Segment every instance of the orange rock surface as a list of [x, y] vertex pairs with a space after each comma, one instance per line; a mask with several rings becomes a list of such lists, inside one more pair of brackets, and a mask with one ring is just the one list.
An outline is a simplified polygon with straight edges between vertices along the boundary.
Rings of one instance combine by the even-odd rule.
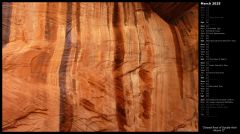
[[[133, 3], [61, 3], [2, 3], [2, 30], [3, 34], [2, 45], [2, 76], [3, 88], [2, 127], [3, 131], [198, 131], [198, 126], [198, 4], [187, 5], [170, 3], [153, 3], [149, 4], [137, 2]], [[169, 9], [173, 12], [162, 12]], [[176, 16], [175, 7], [179, 14]]]

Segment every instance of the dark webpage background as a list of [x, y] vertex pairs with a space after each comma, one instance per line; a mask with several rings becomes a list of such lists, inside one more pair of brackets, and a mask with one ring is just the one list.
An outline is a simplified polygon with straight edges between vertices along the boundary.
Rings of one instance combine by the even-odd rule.
[[[200, 100], [201, 98], [199, 94], [199, 131], [202, 132], [212, 132], [216, 131], [221, 132], [239, 132], [240, 121], [239, 116], [240, 112], [239, 97], [240, 97], [239, 93], [240, 87], [239, 88], [240, 82], [239, 78], [240, 76], [240, 67], [239, 65], [240, 61], [239, 57], [240, 53], [239, 43], [240, 33], [239, 29], [240, 21], [239, 22], [240, 16], [240, 7], [237, 3], [230, 1], [221, 1], [221, 6], [209, 6], [209, 16], [221, 16], [225, 18], [221, 19], [209, 19], [209, 27], [212, 27], [212, 24], [216, 26], [213, 27], [221, 27], [223, 32], [227, 34], [223, 35], [209, 35], [209, 40], [214, 40], [219, 39], [221, 40], [228, 39], [236, 40], [236, 43], [209, 43], [209, 58], [217, 58], [222, 57], [228, 60], [223, 62], [229, 66], [227, 67], [209, 67], [209, 71], [223, 71], [225, 75], [209, 75], [209, 85], [215, 85], [219, 84], [223, 86], [223, 88], [209, 88], [209, 98], [229, 98], [234, 99], [234, 103], [225, 105], [229, 108], [209, 108], [208, 111], [208, 115], [206, 115], [206, 111], [203, 111], [204, 115], [201, 114], [201, 110], [206, 110], [208, 109], [206, 107], [202, 108]], [[202, 14], [201, 10], [202, 5], [199, 2], [199, 21], [201, 21]], [[221, 129], [224, 127], [231, 127], [233, 126], [237, 127], [237, 129]], [[204, 126], [208, 127], [212, 127], [214, 129], [208, 129], [204, 128]], [[201, 92], [201, 84], [199, 88], [199, 93]], [[201, 65], [201, 62], [199, 62], [199, 69]], [[201, 36], [201, 31], [198, 35]], [[209, 2], [208, 0], [203, 2]], [[199, 77], [199, 83], [201, 83]], [[201, 30], [199, 26], [199, 31]], [[211, 60], [209, 63], [211, 64]], [[205, 70], [207, 66], [206, 64]], [[205, 76], [206, 82], [207, 80]], [[214, 63], [218, 64], [217, 62]]]

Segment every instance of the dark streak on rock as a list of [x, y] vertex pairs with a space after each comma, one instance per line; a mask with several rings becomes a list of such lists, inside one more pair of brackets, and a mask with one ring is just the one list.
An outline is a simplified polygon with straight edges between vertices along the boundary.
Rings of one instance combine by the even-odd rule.
[[80, 36], [80, 3], [77, 3], [76, 17], [77, 27], [77, 33], [78, 37], [77, 41], [76, 50], [74, 58], [74, 62], [77, 62], [79, 50], [80, 50], [80, 46], [81, 44], [79, 34]]
[[143, 116], [145, 119], [149, 119], [150, 117], [150, 113], [151, 105], [148, 104], [151, 104], [151, 93], [147, 90], [143, 92], [143, 99], [142, 104], [144, 108]]
[[179, 124], [178, 126], [174, 127], [172, 131], [170, 132], [177, 132], [179, 129], [184, 128], [187, 126], [184, 124]]
[[175, 46], [176, 62], [176, 64], [178, 76], [179, 81], [180, 93], [181, 98], [183, 99], [183, 71], [182, 62], [181, 51], [178, 37], [177, 36], [176, 30], [174, 26], [172, 25], [170, 25], [171, 31], [172, 33]]
[[142, 9], [144, 13], [144, 15], [147, 21], [149, 20], [150, 17], [151, 19], [151, 14], [152, 10], [150, 5], [147, 3], [142, 3], [142, 8], [144, 9]]
[[[57, 10], [58, 7], [58, 4], [54, 3], [47, 3], [46, 17], [45, 32], [45, 39], [49, 41], [55, 41], [57, 36], [57, 28], [58, 26], [55, 22], [54, 24], [54, 20], [58, 19], [57, 18], [57, 14], [51, 13], [52, 9], [53, 10]], [[57, 7], [55, 7], [53, 6], [57, 6]], [[58, 11], [54, 11], [56, 12]]]
[[149, 83], [152, 81], [152, 77], [151, 79], [149, 72], [150, 73], [146, 68], [145, 70], [142, 66], [141, 68], [140, 66], [139, 75], [141, 79], [141, 81], [142, 79], [144, 83]]
[[124, 25], [127, 25], [127, 17], [128, 15], [127, 10], [127, 6], [126, 8], [127, 3], [123, 3], [124, 15]]
[[76, 80], [74, 79], [72, 79], [72, 87], [75, 94], [76, 91]]
[[4, 2], [3, 4], [2, 2], [2, 49], [6, 44], [7, 42], [8, 44], [9, 40], [11, 27], [11, 23], [12, 9], [12, 3], [8, 2]]
[[146, 69], [143, 67], [141, 67], [139, 71], [139, 76], [143, 82], [143, 84], [139, 86], [142, 86], [144, 90], [142, 94], [143, 98], [142, 101], [142, 105], [144, 110], [142, 114], [145, 119], [149, 119], [150, 118], [151, 102], [151, 94], [153, 87], [152, 88], [152, 83], [151, 72]]
[[77, 24], [77, 31], [79, 34], [80, 30], [80, 3], [77, 3], [76, 17], [77, 22], [76, 20]]
[[106, 3], [107, 7], [107, 24], [109, 30], [109, 7], [108, 3]]
[[71, 50], [69, 46], [71, 46], [71, 33], [70, 31], [72, 26], [71, 22], [72, 18], [71, 19], [72, 11], [72, 3], [67, 3], [67, 9], [66, 32], [66, 36], [65, 45], [61, 61], [59, 73], [59, 78], [60, 96], [60, 131], [70, 131], [72, 126], [73, 116], [73, 107], [70, 102], [71, 102], [69, 96], [67, 96], [66, 92], [68, 92], [66, 86], [66, 76], [67, 70], [68, 58], [70, 54]]
[[[149, 36], [149, 30], [146, 25], [142, 25], [147, 28], [142, 32], [146, 33], [144, 34], [145, 42], [143, 47], [142, 50], [146, 52], [146, 56], [147, 64], [144, 64], [146, 65], [140, 67], [139, 72], [140, 82], [140, 86], [142, 93], [142, 98], [141, 102], [143, 109], [142, 115], [144, 124], [146, 128], [148, 128], [150, 123], [151, 113], [151, 108], [152, 106], [151, 101], [151, 96], [153, 88], [153, 82], [152, 73], [154, 61], [153, 56], [153, 47], [152, 49], [153, 44], [152, 43], [151, 44], [152, 40]], [[142, 10], [144, 13], [146, 21], [147, 20], [150, 18], [151, 13], [151, 9], [142, 3]]]
[[95, 105], [93, 103], [86, 99], [81, 99], [81, 103], [84, 108], [90, 111], [95, 111]]
[[134, 23], [137, 28], [137, 23], [136, 10], [134, 2], [132, 2], [133, 9], [134, 13], [133, 12], [134, 16]]
[[[124, 43], [122, 30], [120, 20], [121, 20], [120, 15], [119, 5], [116, 3], [114, 3], [113, 17], [112, 24], [113, 22], [113, 27], [116, 43], [114, 59], [114, 70], [120, 66], [123, 63], [124, 59], [125, 50], [124, 49]], [[125, 126], [127, 122], [126, 120], [125, 103], [123, 84], [123, 81], [121, 77], [115, 77], [114, 80], [115, 90], [116, 102], [116, 106], [117, 118], [118, 126], [120, 131], [126, 131], [126, 129], [124, 128], [124, 124]], [[122, 69], [117, 69], [119, 70], [114, 71], [114, 75], [119, 74], [123, 74]]]

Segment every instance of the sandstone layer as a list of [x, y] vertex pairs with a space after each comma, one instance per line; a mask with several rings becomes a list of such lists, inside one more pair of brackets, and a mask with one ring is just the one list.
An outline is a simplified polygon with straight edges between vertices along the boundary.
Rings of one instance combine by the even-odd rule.
[[2, 11], [2, 78], [3, 85], [2, 90], [2, 104], [2, 127], [3, 131], [198, 131], [198, 4], [187, 5], [183, 3], [142, 3], [138, 2], [118, 3], [42, 3], [19, 3], [2, 3]]

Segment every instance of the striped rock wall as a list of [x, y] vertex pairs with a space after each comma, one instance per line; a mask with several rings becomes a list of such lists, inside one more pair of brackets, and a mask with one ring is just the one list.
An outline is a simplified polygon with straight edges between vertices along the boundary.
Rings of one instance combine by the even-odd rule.
[[198, 131], [198, 9], [197, 4], [172, 21], [175, 23], [168, 23], [146, 3], [38, 3], [2, 3], [2, 72], [3, 92], [2, 127], [3, 131]]

